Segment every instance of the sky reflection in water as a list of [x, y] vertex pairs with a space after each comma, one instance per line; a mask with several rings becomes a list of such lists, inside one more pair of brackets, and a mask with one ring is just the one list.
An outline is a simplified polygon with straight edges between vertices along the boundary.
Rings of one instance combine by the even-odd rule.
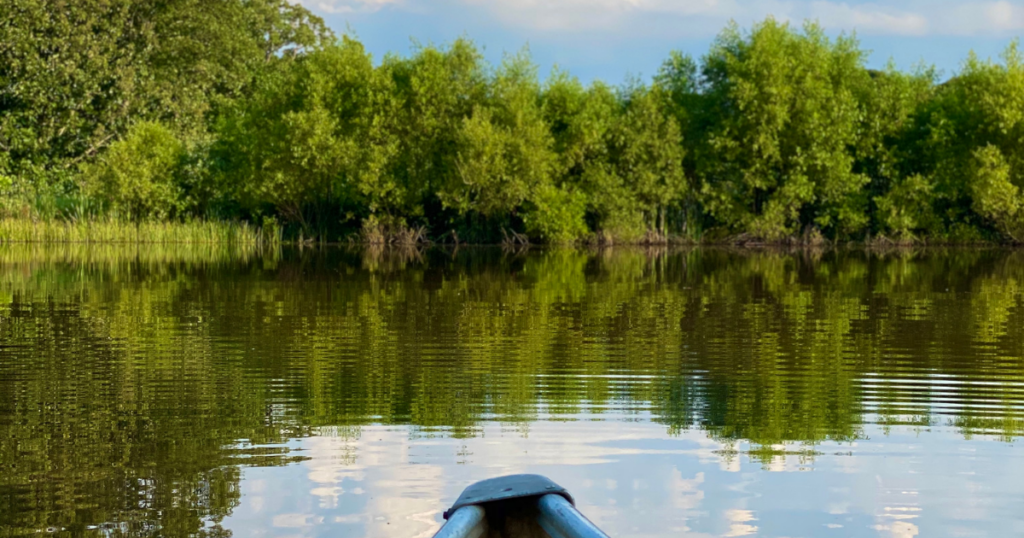
[[648, 422], [582, 422], [534, 422], [527, 437], [498, 425], [485, 426], [481, 437], [469, 439], [418, 438], [405, 427], [372, 426], [363, 429], [358, 437], [318, 436], [295, 443], [312, 459], [299, 464], [301, 472], [288, 468], [249, 469], [242, 484], [243, 500], [224, 525], [245, 536], [404, 536], [429, 538], [441, 523], [441, 513], [470, 482], [494, 476], [522, 472], [541, 473], [570, 486], [582, 511], [613, 537], [714, 536], [874, 536], [901, 538], [917, 536], [1013, 536], [1024, 533], [1020, 479], [1024, 474], [1024, 460], [1018, 446], [992, 441], [970, 441], [945, 428], [922, 435], [901, 428], [886, 435], [874, 427], [871, 441], [820, 445], [814, 458], [778, 455], [766, 461], [744, 453], [745, 443], [726, 448], [697, 431], [669, 437], [662, 428]]

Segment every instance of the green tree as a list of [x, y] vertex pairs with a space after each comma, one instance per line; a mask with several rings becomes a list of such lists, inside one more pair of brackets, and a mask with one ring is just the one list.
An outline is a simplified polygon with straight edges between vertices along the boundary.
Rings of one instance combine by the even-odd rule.
[[614, 103], [614, 112], [603, 114], [603, 148], [589, 161], [581, 176], [598, 229], [607, 241], [635, 241], [648, 231], [663, 235], [667, 233], [666, 216], [668, 209], [677, 205], [688, 190], [682, 166], [684, 151], [678, 125], [674, 117], [664, 113], [665, 94], [657, 85], [649, 88], [635, 84], [615, 96], [602, 87], [593, 88], [591, 94], [595, 103]]
[[331, 35], [319, 18], [285, 0], [169, 0], [161, 3], [138, 0], [0, 0], [4, 20], [0, 24], [0, 149], [9, 154], [11, 171], [26, 191], [53, 196], [74, 189], [73, 177], [78, 164], [92, 159], [139, 121], [160, 121], [181, 133], [205, 132], [209, 118], [223, 103], [244, 94], [265, 66], [320, 43]]
[[611, 130], [615, 126], [620, 105], [614, 91], [602, 82], [595, 82], [588, 88], [584, 87], [578, 79], [561, 70], [554, 70], [545, 85], [543, 92], [543, 115], [553, 138], [553, 149], [557, 155], [555, 180], [559, 185], [582, 186], [588, 169], [606, 164], [609, 158], [607, 139]]
[[644, 217], [648, 230], [656, 230], [661, 235], [666, 235], [666, 211], [680, 201], [688, 190], [682, 166], [684, 153], [680, 131], [674, 117], [664, 114], [662, 88], [656, 85], [650, 88], [640, 87], [632, 88], [624, 95], [625, 105], [616, 126], [611, 132], [609, 142], [611, 155], [619, 176], [623, 178]]
[[974, 166], [971, 181], [973, 208], [978, 214], [989, 221], [1001, 232], [1017, 243], [1024, 238], [1024, 215], [1020, 210], [1021, 203], [1018, 186], [1012, 181], [1010, 165], [997, 147], [990, 145], [976, 151], [974, 155]]
[[901, 240], [913, 239], [917, 231], [934, 229], [934, 219], [931, 205], [933, 198], [932, 184], [921, 175], [915, 175], [900, 179], [889, 187], [888, 191], [883, 195], [873, 198], [876, 206], [876, 217], [882, 230], [894, 234], [895, 238]]
[[492, 219], [505, 220], [517, 214], [534, 193], [550, 184], [555, 161], [550, 133], [542, 115], [537, 69], [526, 53], [506, 57], [493, 77], [486, 103], [475, 108], [471, 117], [464, 119], [458, 138], [457, 174], [449, 178], [438, 194], [445, 207], [457, 211], [460, 215], [475, 214], [487, 221]]
[[890, 61], [884, 71], [871, 71], [859, 95], [863, 111], [863, 122], [855, 147], [856, 157], [855, 170], [869, 178], [864, 191], [874, 205], [872, 229], [878, 233], [893, 236], [898, 239], [907, 240], [941, 231], [933, 212], [933, 181], [916, 145], [920, 143], [921, 133], [918, 120], [924, 108], [935, 94], [935, 68], [920, 67], [910, 73], [900, 73]]
[[55, 2], [40, 0], [3, 0], [0, 4], [4, 19], [0, 26], [0, 149], [10, 157], [10, 169], [23, 191], [53, 196], [52, 187], [68, 188], [73, 163], [91, 156], [126, 130], [131, 120], [144, 109], [143, 100], [125, 97], [137, 93], [140, 52], [134, 44], [139, 38], [137, 29], [131, 23], [134, 5], [130, 0], [101, 1], [87, 0], [58, 7]]
[[584, 193], [567, 186], [561, 187], [548, 183], [537, 187], [532, 194], [523, 218], [527, 234], [555, 244], [565, 244], [573, 242], [585, 236], [588, 230], [585, 220], [587, 205], [587, 199]]
[[867, 75], [863, 68], [864, 54], [851, 36], [830, 40], [819, 26], [808, 22], [800, 34], [785, 24], [770, 19], [758, 25], [745, 37], [735, 25], [720, 34], [704, 63], [702, 76], [708, 105], [715, 116], [707, 131], [708, 158], [701, 160], [702, 199], [711, 216], [735, 231], [745, 231], [762, 238], [776, 240], [799, 232], [804, 227], [815, 226], [839, 236], [859, 231], [868, 223], [862, 198], [856, 196], [867, 179], [853, 170], [853, 156], [849, 149], [856, 141], [861, 110], [855, 94]]
[[666, 95], [668, 102], [667, 111], [675, 117], [683, 132], [689, 133], [690, 129], [697, 128], [702, 110], [701, 93], [701, 83], [698, 63], [690, 56], [678, 51], [671, 51], [668, 59], [663, 62], [654, 78], [654, 82], [659, 86]]
[[142, 122], [132, 127], [126, 137], [114, 143], [95, 164], [86, 166], [84, 171], [86, 192], [106, 205], [115, 215], [134, 220], [151, 218], [164, 219], [175, 216], [180, 208], [181, 191], [177, 176], [185, 155], [185, 147], [166, 126], [158, 123]]
[[240, 104], [221, 126], [219, 146], [216, 151], [224, 168], [221, 183], [250, 211], [270, 208], [304, 228], [323, 228], [342, 209], [368, 216], [391, 210], [402, 198], [400, 187], [389, 172], [390, 160], [398, 148], [387, 123], [393, 115], [391, 80], [381, 71], [374, 69], [371, 59], [360, 43], [346, 37], [338, 45], [325, 47], [286, 64], [266, 76], [253, 96]]
[[403, 214], [410, 219], [437, 226], [446, 224], [438, 194], [458, 173], [456, 162], [463, 122], [473, 114], [474, 108], [483, 103], [488, 89], [487, 73], [481, 54], [471, 42], [460, 38], [444, 49], [430, 46], [418, 48], [412, 57], [404, 59], [391, 55], [384, 58], [382, 67], [394, 81], [394, 95], [398, 108], [390, 125], [399, 145], [391, 172], [404, 194]]
[[988, 187], [978, 187], [977, 181], [990, 186], [1003, 183], [1003, 178], [1018, 187], [1024, 162], [1024, 74], [1024, 59], [1017, 45], [1013, 42], [1002, 55], [1002, 64], [981, 59], [972, 53], [956, 76], [938, 87], [920, 122], [923, 133], [917, 148], [918, 158], [924, 162], [934, 187], [933, 205], [950, 239], [958, 239], [954, 230], [966, 228], [1003, 234], [1007, 232], [1006, 223], [998, 224], [997, 214], [1007, 217], [1006, 213], [991, 213], [990, 201], [975, 200], [975, 195], [990, 191]]
[[[551, 133], [556, 160], [553, 180], [558, 189], [545, 189], [560, 203], [550, 204], [537, 199], [534, 219], [528, 220], [529, 225], [547, 220], [546, 215], [557, 215], [562, 228], [573, 230], [572, 235], [581, 236], [586, 232], [584, 220], [589, 214], [591, 221], [606, 227], [611, 226], [610, 215], [620, 215], [621, 196], [627, 196], [616, 176], [611, 176], [611, 155], [608, 140], [617, 123], [621, 108], [618, 98], [612, 89], [599, 81], [586, 88], [575, 78], [560, 70], [555, 70], [545, 84], [543, 95], [544, 120]], [[643, 232], [631, 232], [625, 235], [637, 235]]]
[[698, 183], [694, 181], [704, 160], [711, 158], [708, 144], [703, 143], [707, 132], [716, 115], [703, 90], [699, 64], [690, 56], [677, 51], [672, 51], [668, 59], [664, 61], [654, 79], [655, 84], [662, 88], [664, 96], [663, 103], [665, 113], [675, 118], [684, 141], [683, 169], [688, 185], [687, 192], [683, 193], [681, 232], [693, 238], [700, 238], [704, 225], [705, 215], [699, 199], [700, 193]]

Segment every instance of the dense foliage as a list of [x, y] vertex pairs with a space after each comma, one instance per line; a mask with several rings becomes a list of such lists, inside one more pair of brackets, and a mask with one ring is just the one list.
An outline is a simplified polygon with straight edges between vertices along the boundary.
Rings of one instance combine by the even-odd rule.
[[445, 47], [423, 46], [409, 57], [387, 56], [376, 62], [354, 38], [335, 39], [318, 18], [284, 0], [83, 0], [0, 0], [0, 95], [0, 188], [5, 216], [72, 219], [102, 217], [122, 219], [239, 219], [333, 240], [359, 230], [367, 239], [424, 238], [487, 242], [509, 237], [550, 242], [659, 242], [674, 237], [691, 240], [742, 237], [758, 240], [1024, 241], [1024, 59], [1014, 43], [999, 63], [970, 56], [956, 75], [940, 84], [934, 69], [870, 71], [855, 37], [830, 38], [812, 22], [800, 29], [769, 19], [747, 31], [730, 25], [700, 61], [673, 52], [650, 83], [633, 80], [618, 88], [597, 81], [587, 86], [559, 69], [543, 81], [525, 51], [489, 67], [473, 44], [460, 39]]

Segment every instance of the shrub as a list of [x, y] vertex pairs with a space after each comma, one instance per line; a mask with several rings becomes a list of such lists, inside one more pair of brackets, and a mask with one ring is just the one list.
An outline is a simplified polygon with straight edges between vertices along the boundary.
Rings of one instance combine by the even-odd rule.
[[540, 238], [547, 242], [561, 244], [573, 242], [587, 234], [587, 227], [584, 219], [587, 205], [585, 196], [581, 193], [549, 185], [543, 185], [533, 192], [531, 207], [523, 217], [528, 235]]
[[1013, 240], [1018, 242], [1024, 239], [1024, 222], [1020, 208], [1019, 188], [1011, 182], [1011, 170], [1000, 150], [994, 146], [989, 145], [974, 152], [975, 164], [971, 181], [972, 206], [975, 212], [993, 223], [998, 230]]
[[177, 213], [182, 202], [181, 189], [176, 177], [185, 157], [185, 147], [169, 129], [161, 124], [152, 122], [142, 122], [133, 126], [124, 138], [113, 144], [97, 162], [86, 166], [83, 171], [85, 189], [88, 194], [99, 199], [106, 209], [119, 216], [134, 220], [171, 217]]
[[932, 227], [934, 220], [930, 203], [932, 199], [932, 186], [926, 179], [919, 175], [914, 175], [900, 181], [884, 195], [875, 198], [880, 223], [898, 239], [910, 239], [914, 237], [914, 232], [922, 229], [926, 230]]

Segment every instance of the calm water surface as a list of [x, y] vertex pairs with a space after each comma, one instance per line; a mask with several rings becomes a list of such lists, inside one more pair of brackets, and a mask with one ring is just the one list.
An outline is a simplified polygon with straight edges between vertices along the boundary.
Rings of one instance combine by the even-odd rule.
[[233, 536], [429, 537], [440, 525], [442, 512], [468, 483], [518, 471], [544, 473], [572, 491], [582, 511], [615, 538], [702, 536], [831, 537], [1024, 537], [1024, 252], [999, 251], [794, 253], [703, 251], [509, 252], [482, 250], [410, 252], [346, 251], [220, 252], [207, 249], [2, 247], [0, 251], [0, 537], [52, 533], [65, 536]]

